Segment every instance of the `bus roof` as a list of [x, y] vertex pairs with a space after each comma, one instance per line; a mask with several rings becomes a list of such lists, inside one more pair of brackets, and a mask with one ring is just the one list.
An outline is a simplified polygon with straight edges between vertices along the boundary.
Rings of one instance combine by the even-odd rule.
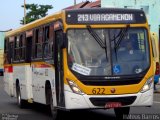
[[[143, 10], [139, 9], [130, 9], [126, 8], [128, 9], [124, 8], [81, 8], [77, 9], [67, 9], [65, 10], [66, 12], [71, 11], [75, 11], [79, 12], [88, 11], [92, 12], [93, 11], [97, 11], [97, 13], [105, 11], [109, 11], [110, 12], [114, 11], [127, 12], [127, 11], [132, 12], [145, 12]], [[99, 10], [99, 11], [98, 12], [98, 10]]]
[[45, 17], [32, 22], [28, 24], [24, 25], [17, 29], [7, 32], [6, 32], [5, 36], [8, 37], [10, 37], [16, 34], [23, 33], [23, 32], [31, 30], [31, 29], [42, 25], [45, 24], [49, 23], [62, 17], [61, 14], [62, 16], [63, 9], [62, 11], [55, 13], [51, 15], [49, 15]]

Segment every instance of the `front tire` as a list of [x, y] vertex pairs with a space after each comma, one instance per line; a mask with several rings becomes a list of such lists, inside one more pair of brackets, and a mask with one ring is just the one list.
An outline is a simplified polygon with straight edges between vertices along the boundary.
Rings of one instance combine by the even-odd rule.
[[26, 104], [25, 102], [27, 101], [22, 100], [21, 95], [20, 88], [19, 84], [16, 89], [17, 97], [17, 103], [20, 108], [24, 108]]
[[49, 97], [49, 106], [50, 110], [53, 120], [57, 120], [58, 114], [58, 110], [54, 107], [53, 102], [52, 92], [50, 88], [49, 90], [48, 88], [47, 93]]
[[130, 107], [121, 107], [119, 108], [114, 108], [114, 111], [117, 119], [125, 119], [125, 116], [129, 115], [130, 109]]

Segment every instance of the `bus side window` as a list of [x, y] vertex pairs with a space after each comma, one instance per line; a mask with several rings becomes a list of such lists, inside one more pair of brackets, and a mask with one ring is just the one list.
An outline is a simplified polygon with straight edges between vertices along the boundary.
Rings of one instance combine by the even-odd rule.
[[[51, 24], [49, 30], [50, 28], [49, 32], [49, 36], [50, 40], [49, 38], [49, 44], [50, 56], [53, 58], [54, 58], [54, 47], [55, 43], [54, 34], [54, 26], [55, 25]], [[53, 59], [53, 60], [54, 60], [55, 59]], [[54, 64], [54, 61], [53, 62]]]
[[43, 28], [38, 28], [40, 29], [36, 29], [36, 33], [35, 44], [35, 58], [42, 58], [42, 47], [43, 33]]
[[27, 63], [30, 63], [31, 62], [32, 50], [32, 41], [33, 37], [31, 36], [27, 37], [26, 38], [26, 48], [25, 46], [26, 52], [26, 58], [25, 59]]
[[14, 61], [19, 61], [20, 60], [19, 51], [19, 36], [16, 36], [14, 40]]
[[8, 51], [9, 55], [9, 64], [11, 64], [13, 60], [14, 47], [14, 42], [13, 41], [9, 41], [9, 53]]
[[[54, 34], [53, 35], [54, 31], [53, 33], [54, 29], [54, 28], [52, 24], [50, 25], [48, 25], [44, 27], [44, 35], [43, 50], [43, 58], [46, 59], [50, 59], [53, 58], [53, 49], [54, 51], [53, 47], [54, 43], [54, 38], [53, 40], [54, 36], [53, 38]], [[53, 59], [52, 59], [52, 63], [54, 63]]]
[[20, 34], [19, 41], [19, 56], [21, 61], [22, 59], [22, 48], [21, 50], [22, 46], [22, 40], [23, 36], [21, 35]]
[[14, 61], [17, 61], [15, 62], [20, 61], [24, 61], [25, 57], [25, 47], [24, 40], [25, 40], [23, 36], [23, 34], [20, 35], [16, 37], [15, 36], [14, 47]]
[[24, 33], [22, 36], [22, 40], [21, 53], [21, 60], [25, 60], [25, 56], [26, 52], [25, 50], [26, 46], [26, 42], [25, 41], [26, 37]]
[[22, 42], [23, 38], [23, 37], [24, 36], [20, 35], [19, 40], [19, 59], [22, 60], [22, 48], [23, 42], [22, 44], [23, 40]]
[[38, 29], [34, 29], [33, 32], [33, 36], [32, 49], [32, 59], [35, 59], [36, 57], [36, 43], [38, 39], [38, 34], [39, 30]]
[[9, 39], [7, 39], [9, 38], [5, 39], [5, 43], [4, 56], [4, 63], [7, 64], [9, 63], [9, 48], [8, 43], [9, 45]]
[[44, 31], [44, 38], [43, 47], [44, 45], [43, 50], [44, 56], [42, 57], [47, 58], [49, 58], [50, 54], [49, 45], [49, 40], [50, 42], [49, 38], [50, 40], [49, 35], [49, 26], [45, 26]]

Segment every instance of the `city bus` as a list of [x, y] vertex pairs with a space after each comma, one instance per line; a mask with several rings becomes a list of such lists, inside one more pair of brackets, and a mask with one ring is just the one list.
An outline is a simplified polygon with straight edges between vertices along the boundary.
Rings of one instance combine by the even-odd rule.
[[4, 32], [0, 32], [0, 76], [4, 75], [3, 74], [3, 68], [4, 64], [3, 66], [4, 60], [3, 58], [4, 54]]
[[[152, 43], [153, 49], [153, 51], [154, 55], [153, 53], [154, 57], [154, 63], [155, 61], [154, 68], [155, 69], [154, 72], [155, 70], [154, 83], [156, 84], [160, 82], [159, 80], [160, 78], [160, 62], [159, 47], [159, 43], [157, 34], [155, 32], [151, 32]], [[156, 88], [155, 89], [156, 91]]]
[[145, 14], [142, 10], [129, 9], [97, 8], [93, 8], [91, 9], [81, 9], [63, 10], [54, 14], [50, 15], [38, 20], [6, 33], [5, 42], [5, 54], [4, 77], [5, 91], [11, 96], [17, 98], [17, 103], [21, 108], [25, 106], [27, 102], [32, 103], [36, 102], [50, 106], [51, 112], [54, 120], [62, 110], [91, 109], [114, 109], [116, 117], [122, 117], [123, 114], [129, 114], [131, 107], [145, 106], [148, 107], [153, 105], [153, 90], [154, 70], [153, 53], [149, 28]]

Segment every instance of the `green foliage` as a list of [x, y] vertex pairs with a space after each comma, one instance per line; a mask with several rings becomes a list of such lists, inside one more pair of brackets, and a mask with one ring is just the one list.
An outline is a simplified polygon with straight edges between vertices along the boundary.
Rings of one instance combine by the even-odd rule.
[[[31, 4], [26, 4], [26, 24], [41, 18], [46, 16], [48, 11], [48, 10], [53, 8], [52, 5], [45, 5]], [[22, 21], [21, 19], [21, 24], [24, 24], [24, 16]], [[20, 6], [24, 8], [24, 5]]]

